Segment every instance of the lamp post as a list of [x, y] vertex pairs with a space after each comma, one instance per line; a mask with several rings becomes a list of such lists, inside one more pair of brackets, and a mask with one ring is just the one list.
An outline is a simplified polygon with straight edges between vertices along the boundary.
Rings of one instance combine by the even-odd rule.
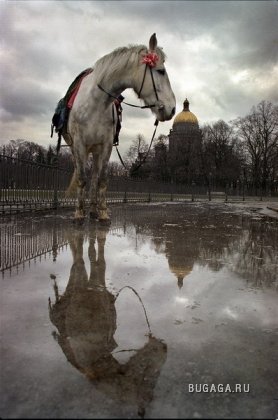
[[211, 184], [212, 174], [213, 173], [209, 172], [209, 184], [208, 189], [209, 197], [209, 201], [211, 201]]
[[194, 181], [192, 181], [192, 194], [191, 201], [194, 202], [194, 189], [195, 185], [196, 185]]
[[56, 211], [58, 208], [58, 204], [59, 206], [58, 199], [58, 156], [56, 155], [55, 154], [52, 158], [52, 173], [53, 179], [52, 177], [53, 183], [53, 207]]
[[245, 200], [245, 190], [246, 174], [246, 169], [244, 165], [243, 170], [243, 185], [242, 196], [244, 202]]
[[239, 196], [239, 187], [240, 181], [241, 180], [237, 179], [236, 184], [236, 195]]

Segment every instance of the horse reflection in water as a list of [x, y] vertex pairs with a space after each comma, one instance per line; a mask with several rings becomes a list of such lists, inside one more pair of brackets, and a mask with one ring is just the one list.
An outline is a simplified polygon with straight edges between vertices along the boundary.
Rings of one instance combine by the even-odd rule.
[[69, 280], [64, 295], [59, 296], [57, 284], [53, 284], [56, 298], [53, 306], [49, 298], [49, 312], [51, 321], [59, 331], [55, 336], [69, 362], [91, 380], [96, 387], [120, 403], [136, 404], [139, 416], [144, 417], [146, 405], [151, 402], [155, 385], [167, 355], [167, 346], [161, 341], [149, 334], [147, 343], [132, 356], [127, 363], [121, 364], [114, 358], [112, 352], [118, 346], [113, 337], [117, 328], [115, 303], [116, 297], [107, 290], [105, 283], [105, 272], [106, 266], [104, 252], [106, 238], [109, 228], [104, 226], [92, 226], [89, 231], [89, 245], [88, 252], [90, 263], [90, 273], [88, 277], [83, 256], [83, 247], [85, 236], [83, 231], [73, 229], [68, 237], [73, 259]]

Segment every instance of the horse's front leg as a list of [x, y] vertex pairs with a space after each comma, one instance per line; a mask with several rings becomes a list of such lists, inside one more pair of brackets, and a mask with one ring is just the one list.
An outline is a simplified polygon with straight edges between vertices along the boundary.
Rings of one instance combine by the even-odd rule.
[[108, 162], [111, 154], [112, 148], [112, 144], [111, 147], [108, 147], [105, 154], [104, 159], [103, 157], [102, 167], [99, 178], [98, 187], [98, 205], [99, 221], [107, 223], [108, 222], [110, 222], [110, 218], [108, 214], [108, 210], [106, 200], [106, 194], [108, 182]]
[[86, 183], [85, 170], [85, 166], [87, 157], [85, 151], [76, 151], [75, 149], [75, 165], [77, 189], [77, 202], [75, 214], [75, 220], [78, 221], [83, 221], [85, 217], [85, 187]]
[[98, 205], [99, 221], [105, 222], [109, 222], [110, 218], [108, 214], [108, 211], [106, 199], [106, 194], [108, 182], [107, 167], [105, 170], [103, 169], [99, 179], [98, 188]]
[[89, 209], [90, 214], [90, 218], [94, 219], [98, 219], [97, 198], [97, 191], [98, 179], [100, 168], [99, 155], [93, 155], [93, 164], [92, 175], [89, 194], [90, 204], [90, 211]]

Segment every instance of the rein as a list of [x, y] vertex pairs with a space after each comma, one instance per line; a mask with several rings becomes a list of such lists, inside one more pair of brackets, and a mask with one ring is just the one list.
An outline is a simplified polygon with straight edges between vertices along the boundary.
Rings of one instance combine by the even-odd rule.
[[[158, 57], [154, 54], [151, 53], [146, 55], [146, 57], [143, 61], [145, 64], [145, 68], [143, 77], [140, 89], [139, 88], [138, 98], [141, 98], [141, 94], [145, 80], [147, 69], [148, 68], [150, 69], [151, 77], [154, 90], [157, 101], [159, 101], [158, 95], [153, 75], [152, 69], [156, 64]], [[155, 123], [154, 122], [155, 128], [151, 140], [148, 150], [144, 158], [132, 171], [132, 173], [136, 172], [144, 163], [150, 151], [154, 138], [157, 128], [159, 122], [156, 118]], [[155, 107], [155, 104], [151, 105], [140, 106], [128, 103], [128, 102], [123, 101], [121, 102], [129, 106], [138, 108], [142, 109], [151, 108]], [[116, 150], [120, 161], [125, 169], [128, 170], [128, 169], [123, 160], [117, 146], [116, 145]], [[119, 99], [107, 91], [99, 84], [97, 84], [98, 88], [111, 97], [115, 99]], [[112, 106], [112, 110], [113, 126], [115, 122], [114, 113], [114, 109]]]
[[[154, 124], [155, 126], [155, 127], [150, 143], [148, 150], [144, 158], [132, 171], [132, 173], [136, 172], [143, 164], [145, 161], [148, 155], [152, 145], [154, 139], [158, 124], [159, 123], [157, 119], [156, 119]], [[118, 145], [115, 145], [118, 156], [121, 163], [123, 167], [127, 170], [129, 170], [128, 169], [124, 162], [117, 146]], [[115, 119], [114, 110], [114, 106], [112, 106], [112, 111], [113, 127], [115, 124]]]
[[[156, 118], [155, 124], [154, 122], [155, 127], [150, 143], [148, 150], [143, 159], [133, 170], [132, 168], [132, 173], [136, 172], [144, 163], [146, 160], [149, 153], [154, 139], [158, 124], [159, 123], [157, 119]], [[116, 145], [116, 150], [119, 158], [123, 166], [127, 171], [128, 169], [123, 160], [117, 146]]]
[[[153, 105], [138, 106], [138, 105], [128, 103], [124, 101], [121, 102], [129, 106], [138, 108], [142, 109], [151, 108], [155, 107], [154, 103]], [[113, 95], [109, 92], [104, 89], [101, 85], [97, 84], [97, 85], [99, 88], [101, 90], [109, 96], [115, 99], [119, 99], [117, 97]]]
[[[140, 98], [141, 93], [144, 83], [146, 75], [147, 68], [151, 69], [150, 70], [153, 86], [157, 101], [159, 100], [158, 97], [157, 91], [153, 76], [152, 67], [146, 63], [145, 65], [145, 69], [143, 78], [141, 86], [139, 92], [138, 97]], [[156, 105], [152, 105], [148, 107], [153, 107]]]
[[[139, 88], [138, 98], [141, 98], [141, 94], [145, 80], [147, 69], [148, 68], [150, 69], [151, 77], [153, 86], [157, 101], [159, 100], [158, 97], [156, 86], [154, 80], [152, 69], [153, 66], [155, 66], [155, 62], [143, 61], [145, 64], [145, 68], [143, 77], [140, 89]], [[155, 107], [155, 104], [150, 105], [140, 106], [128, 103], [129, 102], [121, 101], [125, 104], [129, 106], [142, 109], [151, 108]], [[115, 99], [117, 99], [117, 97], [112, 94], [108, 91], [103, 88], [100, 84], [97, 84], [98, 88], [101, 90], [109, 96]], [[154, 56], [155, 60], [157, 60], [158, 59], [156, 55]], [[146, 58], [148, 58], [150, 54], [147, 54]]]
[[143, 308], [145, 317], [149, 332], [150, 335], [152, 335], [152, 334], [149, 321], [147, 315], [145, 307], [141, 298], [138, 293], [133, 287], [129, 286], [123, 286], [118, 292], [115, 297], [115, 301], [116, 301], [123, 289], [127, 288], [133, 291], [133, 292], [138, 298]]

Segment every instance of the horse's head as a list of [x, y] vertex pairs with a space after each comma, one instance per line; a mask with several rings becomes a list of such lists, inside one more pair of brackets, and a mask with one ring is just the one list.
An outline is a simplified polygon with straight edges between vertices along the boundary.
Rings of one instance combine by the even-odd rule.
[[152, 112], [156, 115], [156, 118], [160, 121], [170, 120], [175, 113], [176, 102], [164, 64], [165, 59], [165, 55], [162, 50], [162, 49], [157, 46], [156, 34], [153, 34], [149, 41], [149, 48], [141, 51], [139, 55], [139, 60], [138, 83], [136, 87], [136, 91], [139, 97], [144, 101], [146, 105], [155, 105], [151, 107]]

